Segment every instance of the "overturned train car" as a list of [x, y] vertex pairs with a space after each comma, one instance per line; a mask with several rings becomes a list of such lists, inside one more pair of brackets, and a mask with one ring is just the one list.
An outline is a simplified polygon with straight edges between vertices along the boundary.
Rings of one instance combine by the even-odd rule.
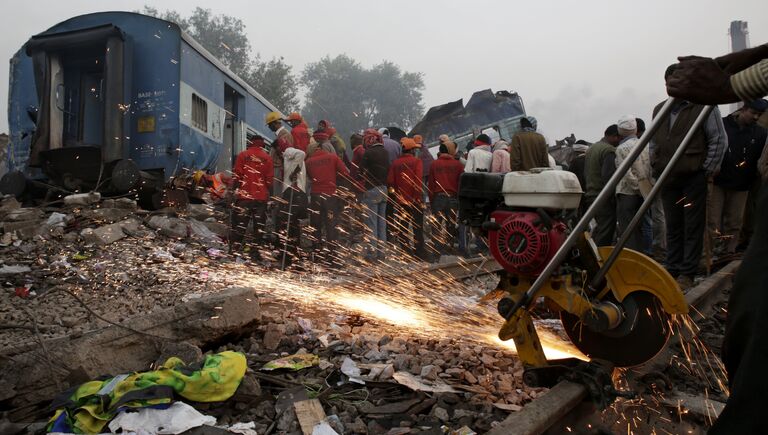
[[20, 196], [31, 181], [42, 180], [72, 191], [96, 189], [115, 192], [126, 192], [141, 186], [161, 186], [171, 177], [185, 170], [223, 171], [231, 168], [234, 157], [245, 148], [249, 135], [260, 134], [270, 142], [275, 135], [264, 126], [265, 115], [276, 108], [175, 24], [161, 19], [129, 12], [103, 12], [74, 17], [32, 37], [10, 61], [8, 173], [0, 180], [0, 191]]

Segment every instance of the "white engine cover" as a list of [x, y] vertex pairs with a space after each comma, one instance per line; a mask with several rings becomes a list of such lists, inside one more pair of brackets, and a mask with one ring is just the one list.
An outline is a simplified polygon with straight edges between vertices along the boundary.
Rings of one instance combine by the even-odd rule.
[[517, 207], [555, 209], [574, 209], [578, 208], [582, 194], [581, 186], [577, 177], [574, 173], [568, 171], [546, 168], [536, 168], [529, 171], [516, 171], [507, 173], [504, 178], [502, 192], [506, 206]]

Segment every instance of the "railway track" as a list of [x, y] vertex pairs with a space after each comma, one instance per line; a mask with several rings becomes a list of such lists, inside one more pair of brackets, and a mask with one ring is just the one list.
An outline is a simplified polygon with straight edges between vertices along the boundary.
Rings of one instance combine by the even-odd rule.
[[358, 285], [367, 281], [384, 280], [401, 280], [406, 277], [411, 276], [428, 274], [442, 280], [461, 280], [494, 273], [503, 269], [491, 256], [481, 256], [468, 259], [460, 258], [449, 262], [433, 264], [426, 264], [420, 263], [415, 266], [413, 264], [393, 265], [386, 267], [376, 268], [368, 272], [355, 274], [340, 282], [342, 286], [351, 284]]
[[[494, 435], [537, 435], [547, 433], [566, 433], [572, 429], [563, 422], [577, 421], [579, 416], [571, 414], [582, 412], [593, 413], [595, 408], [582, 406], [588, 399], [587, 388], [583, 385], [563, 380], [545, 394], [525, 406], [521, 411], [512, 414], [487, 434]], [[691, 309], [691, 319], [696, 321], [704, 317], [714, 303], [719, 292], [731, 285], [735, 274], [741, 264], [741, 260], [734, 260], [690, 290], [685, 297]], [[637, 369], [636, 375], [658, 371], [669, 363], [672, 352], [668, 347], [653, 359]], [[714, 418], [719, 413], [718, 406], [714, 406]], [[706, 398], [690, 398], [708, 402]]]
[[447, 263], [431, 265], [425, 268], [426, 272], [436, 276], [457, 279], [464, 279], [494, 273], [499, 271], [503, 268], [493, 258], [482, 256], [477, 258], [467, 259], [460, 259], [456, 261]]

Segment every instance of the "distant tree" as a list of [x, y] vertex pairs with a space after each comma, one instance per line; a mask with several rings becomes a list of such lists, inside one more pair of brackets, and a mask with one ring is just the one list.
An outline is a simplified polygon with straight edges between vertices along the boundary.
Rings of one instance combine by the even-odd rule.
[[364, 103], [366, 116], [370, 124], [376, 126], [386, 126], [390, 125], [399, 126], [407, 131], [420, 120], [425, 108], [422, 103], [422, 92], [424, 88], [423, 78], [421, 73], [402, 72], [399, 66], [389, 61], [384, 61], [367, 71], [367, 97]]
[[214, 15], [210, 9], [196, 8], [189, 17], [183, 17], [177, 11], [171, 10], [161, 12], [156, 8], [145, 5], [141, 13], [173, 22], [177, 24], [233, 72], [242, 78], [282, 111], [286, 112], [298, 108], [298, 80], [292, 72], [292, 67], [286, 64], [282, 58], [263, 62], [258, 54], [251, 58], [253, 51], [246, 34], [246, 27], [241, 19], [224, 14]]
[[298, 89], [299, 85], [298, 79], [292, 73], [292, 67], [285, 62], [283, 57], [277, 58], [273, 58], [267, 62], [262, 61], [258, 56], [249, 71], [243, 78], [256, 89], [268, 100], [281, 110], [286, 113], [299, 109]]
[[305, 117], [315, 122], [321, 119], [327, 119], [336, 125], [337, 130], [345, 135], [369, 127], [398, 126], [407, 131], [417, 122], [424, 110], [422, 101], [423, 80], [420, 73], [402, 72], [396, 64], [386, 61], [367, 69], [348, 56], [343, 54], [332, 58], [326, 56], [319, 61], [307, 65], [302, 74], [302, 83], [307, 89], [303, 111]]
[[364, 128], [369, 124], [365, 116], [363, 102], [365, 95], [363, 90], [365, 86], [365, 71], [359, 63], [345, 55], [340, 55], [332, 59], [327, 56], [314, 63], [307, 64], [302, 74], [302, 83], [307, 89], [305, 96], [305, 103], [302, 112], [305, 118], [315, 123], [322, 119], [330, 120], [341, 134], [346, 136], [353, 132]]

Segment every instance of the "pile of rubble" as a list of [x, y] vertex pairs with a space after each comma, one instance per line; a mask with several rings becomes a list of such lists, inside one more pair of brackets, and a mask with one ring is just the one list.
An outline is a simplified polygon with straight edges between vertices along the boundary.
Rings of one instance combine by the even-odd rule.
[[[288, 399], [284, 397], [289, 391], [293, 400], [305, 400], [309, 397], [320, 397], [328, 415], [336, 415], [344, 433], [441, 433], [442, 425], [455, 430], [466, 427], [481, 433], [489, 430], [494, 422], [503, 420], [510, 411], [519, 411], [525, 403], [542, 394], [544, 390], [527, 388], [522, 382], [522, 366], [513, 353], [451, 338], [437, 339], [417, 338], [404, 334], [385, 334], [386, 327], [355, 316], [335, 316], [326, 323], [321, 318], [307, 319], [277, 312], [272, 317], [263, 311], [262, 323], [257, 332], [233, 346], [245, 353], [263, 389], [271, 391], [276, 399], [267, 399], [258, 406], [234, 418], [244, 421], [254, 420], [258, 428], [266, 429], [277, 419], [277, 429], [291, 433], [298, 429], [298, 422], [292, 413], [277, 414]], [[295, 358], [297, 355], [316, 355], [317, 359], [302, 369], [268, 376], [261, 375], [277, 358]]]

